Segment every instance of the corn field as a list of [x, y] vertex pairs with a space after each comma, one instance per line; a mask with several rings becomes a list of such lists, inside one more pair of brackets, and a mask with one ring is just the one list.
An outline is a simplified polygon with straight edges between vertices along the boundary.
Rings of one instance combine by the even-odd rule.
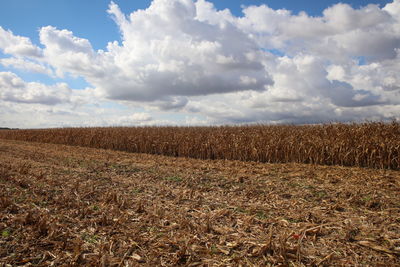
[[91, 128], [73, 128], [26, 130], [8, 130], [0, 131], [0, 138], [17, 140], [60, 144], [117, 150], [138, 153], [158, 154], [179, 157], [189, 157], [203, 159], [221, 159], [275, 163], [282, 163], [291, 162], [330, 165], [355, 166], [377, 168], [400, 169], [399, 151], [400, 147], [400, 123], [395, 122], [389, 123], [372, 122], [359, 124], [332, 124], [295, 126], [291, 125], [273, 126], [262, 125], [244, 126], [188, 127], [123, 127]]

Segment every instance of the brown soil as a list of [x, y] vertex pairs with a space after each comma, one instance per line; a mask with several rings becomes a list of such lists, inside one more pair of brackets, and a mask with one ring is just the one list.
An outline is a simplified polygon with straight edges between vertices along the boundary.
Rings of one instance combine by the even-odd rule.
[[119, 152], [106, 150], [4, 140], [0, 140], [0, 265], [67, 266], [71, 265], [82, 266], [400, 266], [400, 172], [396, 171], [294, 164], [271, 164], [234, 161], [211, 161]]

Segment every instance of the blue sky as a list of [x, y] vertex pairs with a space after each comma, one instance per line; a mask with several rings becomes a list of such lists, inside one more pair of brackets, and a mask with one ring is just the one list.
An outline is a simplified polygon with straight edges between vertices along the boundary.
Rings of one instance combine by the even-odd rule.
[[[106, 11], [110, 2], [109, 0], [84, 1], [80, 0], [2, 0], [0, 11], [0, 25], [7, 29], [11, 29], [16, 34], [30, 37], [35, 43], [39, 43], [37, 31], [40, 27], [51, 25], [61, 29], [69, 29], [77, 36], [83, 37], [89, 39], [95, 49], [103, 49], [110, 40], [120, 40], [118, 29]], [[323, 10], [328, 7], [339, 2], [347, 3], [356, 8], [372, 3], [382, 5], [384, 5], [392, 1], [384, 0], [373, 0], [369, 1], [361, 0], [346, 1], [326, 0], [292, 1], [272, 0], [267, 1], [257, 0], [214, 0], [213, 2], [218, 9], [223, 9], [227, 8], [233, 13], [238, 16], [242, 16], [242, 11], [241, 6], [258, 5], [265, 4], [275, 9], [288, 9], [295, 13], [302, 11], [306, 12], [312, 16], [320, 16]], [[151, 2], [150, 0], [143, 1], [137, 0], [114, 0], [119, 6], [124, 13], [128, 14], [136, 10], [147, 8]]]
[[[213, 0], [154, 0], [154, 11], [146, 10], [153, 1], [114, 0], [113, 6], [109, 0], [86, 1], [78, 0], [1, 0], [0, 8], [0, 125], [16, 127], [53, 127], [69, 125], [75, 126], [86, 125], [87, 119], [94, 116], [99, 119], [89, 125], [113, 125], [160, 124], [199, 125], [242, 123], [294, 123], [340, 121], [387, 120], [400, 116], [400, 64], [399, 60], [400, 42], [400, 0], [309, 1]], [[35, 114], [43, 121], [26, 124], [26, 117]], [[227, 8], [232, 15], [216, 12]], [[125, 20], [132, 13], [136, 21]], [[279, 11], [286, 8], [290, 13]], [[196, 8], [197, 18], [192, 12]], [[113, 41], [119, 42], [107, 47]]]

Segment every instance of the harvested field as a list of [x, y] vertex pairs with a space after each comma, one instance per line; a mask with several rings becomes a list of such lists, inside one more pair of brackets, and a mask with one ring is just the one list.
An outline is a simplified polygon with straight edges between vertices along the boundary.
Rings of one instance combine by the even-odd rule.
[[293, 126], [286, 125], [278, 126], [241, 126], [233, 127], [229, 126], [215, 127], [132, 127], [123, 128], [119, 127], [99, 128], [78, 128], [0, 131], [0, 138], [47, 143], [51, 143], [109, 149], [138, 153], [146, 153], [163, 155], [204, 159], [221, 159], [277, 163], [285, 163], [290, 162], [329, 165], [354, 166], [375, 168], [400, 169], [400, 123], [394, 122], [390, 123], [336, 124]]
[[400, 175], [399, 171], [295, 164], [275, 164], [222, 160], [198, 160], [51, 144], [30, 143], [0, 139], [0, 264], [46, 266], [52, 265], [101, 266], [400, 266]]

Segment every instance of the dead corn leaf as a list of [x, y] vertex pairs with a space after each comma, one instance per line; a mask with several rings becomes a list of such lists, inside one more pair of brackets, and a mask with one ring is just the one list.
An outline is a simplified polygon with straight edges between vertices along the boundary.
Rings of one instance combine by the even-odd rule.
[[218, 250], [223, 253], [223, 254], [228, 255], [230, 254], [230, 250], [227, 249], [223, 247], [218, 247]]
[[139, 262], [142, 261], [142, 257], [139, 255], [135, 253], [133, 253], [130, 257]]
[[359, 241], [358, 244], [362, 246], [370, 248], [377, 251], [386, 253], [391, 254], [399, 255], [400, 257], [400, 253], [395, 251], [390, 250], [382, 246], [380, 246], [369, 241]]
[[236, 242], [234, 241], [232, 242], [228, 242], [227, 241], [226, 246], [230, 248], [235, 248], [239, 246], [240, 245]]

